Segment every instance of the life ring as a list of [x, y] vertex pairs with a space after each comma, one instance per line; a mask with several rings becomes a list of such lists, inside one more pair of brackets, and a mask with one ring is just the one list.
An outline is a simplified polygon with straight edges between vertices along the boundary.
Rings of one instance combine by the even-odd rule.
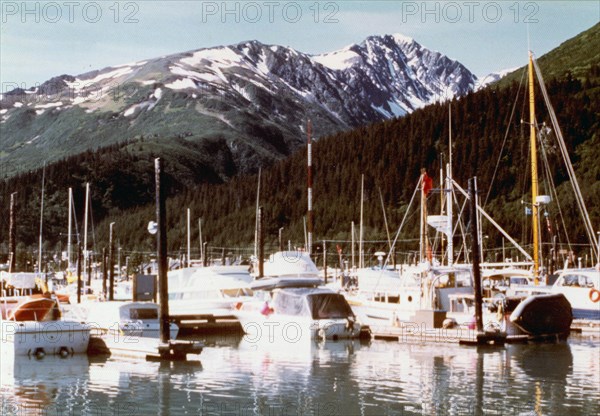
[[594, 288], [592, 288], [589, 293], [589, 298], [592, 302], [596, 303], [600, 302], [600, 291]]

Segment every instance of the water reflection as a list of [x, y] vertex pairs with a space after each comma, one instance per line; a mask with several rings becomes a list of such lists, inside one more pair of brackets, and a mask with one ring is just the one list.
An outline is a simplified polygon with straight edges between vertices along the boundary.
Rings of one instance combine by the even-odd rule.
[[[15, 414], [22, 415], [45, 414], [69, 414], [77, 407], [76, 402], [77, 395], [85, 395], [87, 391], [89, 361], [86, 355], [75, 355], [65, 359], [58, 356], [47, 356], [40, 360], [33, 357], [22, 356], [14, 357], [2, 356], [1, 369], [2, 402], [0, 409], [0, 414], [5, 415]], [[61, 380], [57, 383], [47, 383], [46, 380]]]
[[40, 361], [26, 359], [9, 366], [2, 365], [3, 414], [43, 414], [42, 409], [61, 410], [63, 414], [176, 415], [182, 414], [217, 415], [501, 415], [600, 414], [600, 348], [597, 344], [511, 345], [501, 348], [475, 349], [444, 344], [424, 345], [378, 342], [367, 344], [351, 341], [275, 346], [249, 343], [240, 338], [214, 337], [205, 340], [207, 346], [201, 355], [202, 365], [193, 366], [187, 364], [171, 365], [110, 358], [88, 360], [85, 356], [65, 360], [55, 357], [47, 357]]

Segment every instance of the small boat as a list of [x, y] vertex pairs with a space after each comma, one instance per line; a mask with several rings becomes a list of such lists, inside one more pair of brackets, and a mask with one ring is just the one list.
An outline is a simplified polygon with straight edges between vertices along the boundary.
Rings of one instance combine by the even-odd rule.
[[255, 294], [255, 301], [239, 303], [234, 311], [234, 315], [238, 318], [246, 334], [246, 339], [251, 339], [255, 342], [261, 342], [278, 343], [285, 342], [294, 344], [302, 339], [314, 339], [333, 340], [358, 338], [361, 334], [361, 326], [356, 320], [354, 313], [343, 295], [321, 285], [322, 281], [317, 278], [297, 278], [287, 277], [259, 279], [250, 285]]
[[24, 299], [13, 309], [8, 312], [7, 316], [0, 319], [2, 327], [2, 353], [14, 356], [34, 356], [38, 358], [55, 354], [64, 357], [74, 354], [86, 352], [89, 342], [90, 328], [83, 322], [72, 320], [64, 320], [58, 302], [55, 298], [43, 297], [32, 297]]
[[571, 305], [574, 319], [581, 319], [600, 320], [600, 269], [588, 268], [586, 269], [569, 269], [562, 271], [550, 290], [551, 293], [564, 295]]
[[555, 336], [559, 338], [564, 338], [568, 337], [573, 317], [571, 306], [566, 297], [562, 294], [551, 294], [533, 295], [528, 297], [519, 303], [510, 316], [510, 321], [528, 335], [535, 337], [542, 337]]
[[[107, 301], [103, 302], [88, 302], [73, 310], [74, 315], [85, 319], [89, 326], [102, 335], [116, 339], [120, 337], [129, 339], [133, 337], [154, 338], [159, 338], [160, 333], [159, 312], [159, 305], [153, 302], [115, 301]], [[178, 332], [178, 326], [172, 322], [170, 325], [170, 339], [176, 339]]]

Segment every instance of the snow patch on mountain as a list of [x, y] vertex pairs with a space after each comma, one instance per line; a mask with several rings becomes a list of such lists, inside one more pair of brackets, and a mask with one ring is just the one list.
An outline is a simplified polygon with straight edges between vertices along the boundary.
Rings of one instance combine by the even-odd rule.
[[488, 86], [499, 80], [510, 73], [515, 71], [521, 67], [512, 67], [514, 68], [509, 68], [494, 72], [491, 73], [484, 76], [478, 77], [478, 80], [476, 90], [479, 90]]
[[361, 57], [355, 52], [349, 49], [343, 49], [338, 51], [330, 53], [319, 55], [313, 56], [313, 60], [329, 68], [336, 70], [345, 70], [361, 62]]

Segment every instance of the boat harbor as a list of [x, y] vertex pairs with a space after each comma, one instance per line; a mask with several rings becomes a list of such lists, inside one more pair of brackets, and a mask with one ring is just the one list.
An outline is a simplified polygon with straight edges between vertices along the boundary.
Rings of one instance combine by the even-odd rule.
[[228, 1], [54, 2], [1, 0], [0, 75], [0, 416], [96, 415], [101, 416], [579, 416], [600, 414], [600, 1], [472, 2], [425, 1], [259, 2]]

